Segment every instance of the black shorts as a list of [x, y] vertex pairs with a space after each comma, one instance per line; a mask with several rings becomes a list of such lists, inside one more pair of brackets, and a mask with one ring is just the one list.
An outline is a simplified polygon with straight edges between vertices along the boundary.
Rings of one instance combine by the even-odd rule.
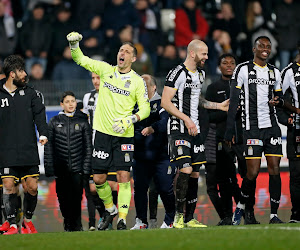
[[128, 138], [124, 137], [118, 137], [106, 134], [96, 131], [94, 143], [94, 147], [92, 157], [92, 167], [95, 173], [97, 173], [97, 170], [102, 170], [110, 172], [113, 171], [117, 171], [121, 170], [130, 172], [130, 168], [132, 164], [134, 149], [134, 138], [132, 137]]
[[39, 177], [40, 174], [38, 166], [17, 166], [19, 167], [14, 167], [4, 168], [0, 169], [1, 178], [3, 179], [6, 178], [14, 178], [15, 180], [15, 182], [21, 182], [21, 180], [25, 179], [28, 177]]
[[263, 151], [265, 156], [273, 156], [282, 157], [282, 144], [281, 131], [279, 127], [275, 125], [275, 127], [259, 129], [252, 129], [244, 132], [244, 146], [245, 159], [261, 159]]
[[295, 132], [295, 138], [294, 136], [295, 140], [294, 141], [296, 157], [299, 158], [300, 156], [300, 129], [295, 129], [294, 134]]
[[193, 172], [198, 172], [201, 165], [206, 163], [205, 152], [204, 140], [202, 135], [200, 134], [194, 137], [187, 134], [180, 134], [176, 135], [169, 135], [168, 137], [169, 149], [170, 161], [175, 163], [175, 164], [179, 169], [192, 166], [193, 168]]

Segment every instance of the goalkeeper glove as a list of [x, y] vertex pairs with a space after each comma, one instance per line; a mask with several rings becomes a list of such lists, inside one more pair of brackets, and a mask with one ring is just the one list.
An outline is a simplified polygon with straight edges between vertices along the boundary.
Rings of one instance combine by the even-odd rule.
[[75, 49], [78, 48], [79, 44], [79, 41], [81, 41], [83, 37], [82, 35], [77, 32], [72, 32], [67, 35], [67, 39], [69, 43], [69, 45], [71, 49]]
[[114, 132], [122, 134], [129, 128], [133, 125], [132, 124], [137, 122], [137, 120], [138, 120], [136, 115], [132, 115], [124, 118], [117, 118], [113, 120], [114, 122], [114, 124], [112, 126]]

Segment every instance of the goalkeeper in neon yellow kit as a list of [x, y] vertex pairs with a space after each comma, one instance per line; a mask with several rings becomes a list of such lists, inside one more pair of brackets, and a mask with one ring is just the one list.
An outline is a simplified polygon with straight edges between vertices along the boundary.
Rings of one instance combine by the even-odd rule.
[[[94, 173], [94, 180], [99, 197], [103, 200], [106, 209], [109, 213], [104, 218], [102, 226], [98, 229], [103, 230], [107, 229], [115, 216], [119, 211], [119, 216], [117, 226], [118, 230], [126, 229], [126, 217], [128, 213], [131, 198], [130, 171], [134, 148], [134, 123], [149, 116], [150, 112], [150, 108], [146, 85], [142, 78], [130, 68], [132, 64], [136, 59], [136, 49], [132, 43], [125, 43], [121, 46], [117, 55], [117, 66], [111, 66], [105, 62], [93, 60], [83, 55], [79, 47], [79, 42], [82, 38], [82, 35], [76, 32], [72, 32], [66, 36], [70, 46], [73, 59], [76, 63], [86, 69], [99, 75], [101, 80], [98, 99], [94, 118], [93, 127], [96, 131], [92, 158], [93, 160], [92, 164]], [[107, 174], [111, 167], [115, 167], [117, 171], [117, 179], [119, 184], [118, 201], [118, 208], [113, 204], [111, 188], [106, 180]], [[140, 111], [132, 116], [132, 110], [137, 102]]]

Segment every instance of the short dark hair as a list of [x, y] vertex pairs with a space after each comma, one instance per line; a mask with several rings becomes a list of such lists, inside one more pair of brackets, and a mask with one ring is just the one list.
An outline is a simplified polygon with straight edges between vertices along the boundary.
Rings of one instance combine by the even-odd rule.
[[65, 91], [62, 95], [61, 99], [61, 103], [63, 103], [64, 99], [68, 96], [73, 96], [76, 100], [75, 94], [71, 91]]
[[230, 53], [225, 53], [221, 55], [218, 59], [218, 67], [221, 63], [222, 59], [227, 58], [225, 57], [230, 57], [234, 59], [235, 61], [235, 63], [237, 63], [237, 59], [236, 56]]
[[11, 55], [6, 58], [5, 59], [3, 63], [3, 71], [6, 77], [8, 78], [11, 71], [15, 72], [16, 74], [16, 70], [22, 71], [24, 70], [25, 72], [25, 62], [23, 58], [21, 56], [17, 55]]
[[256, 42], [261, 39], [267, 39], [271, 44], [271, 41], [269, 37], [265, 36], [260, 36], [256, 38], [253, 45], [255, 47]]
[[133, 53], [135, 58], [137, 55], [137, 49], [136, 48], [132, 42], [124, 42], [123, 41], [122, 46], [127, 44], [133, 48]]

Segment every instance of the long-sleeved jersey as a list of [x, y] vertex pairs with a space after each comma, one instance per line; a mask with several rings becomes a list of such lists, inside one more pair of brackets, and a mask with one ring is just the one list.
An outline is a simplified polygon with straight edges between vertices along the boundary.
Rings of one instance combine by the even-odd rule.
[[94, 60], [86, 56], [84, 56], [80, 48], [71, 50], [73, 59], [76, 63], [86, 69], [99, 75], [101, 79], [97, 104], [93, 124], [93, 129], [106, 134], [121, 137], [134, 137], [134, 127], [132, 126], [129, 128], [122, 134], [114, 132], [112, 128], [114, 118], [123, 118], [131, 115], [135, 105], [137, 103], [139, 107], [139, 112], [137, 113], [142, 120], [149, 116], [150, 112], [150, 107], [146, 85], [142, 77], [132, 70], [125, 74], [119, 73], [117, 66], [112, 66], [105, 62]]

